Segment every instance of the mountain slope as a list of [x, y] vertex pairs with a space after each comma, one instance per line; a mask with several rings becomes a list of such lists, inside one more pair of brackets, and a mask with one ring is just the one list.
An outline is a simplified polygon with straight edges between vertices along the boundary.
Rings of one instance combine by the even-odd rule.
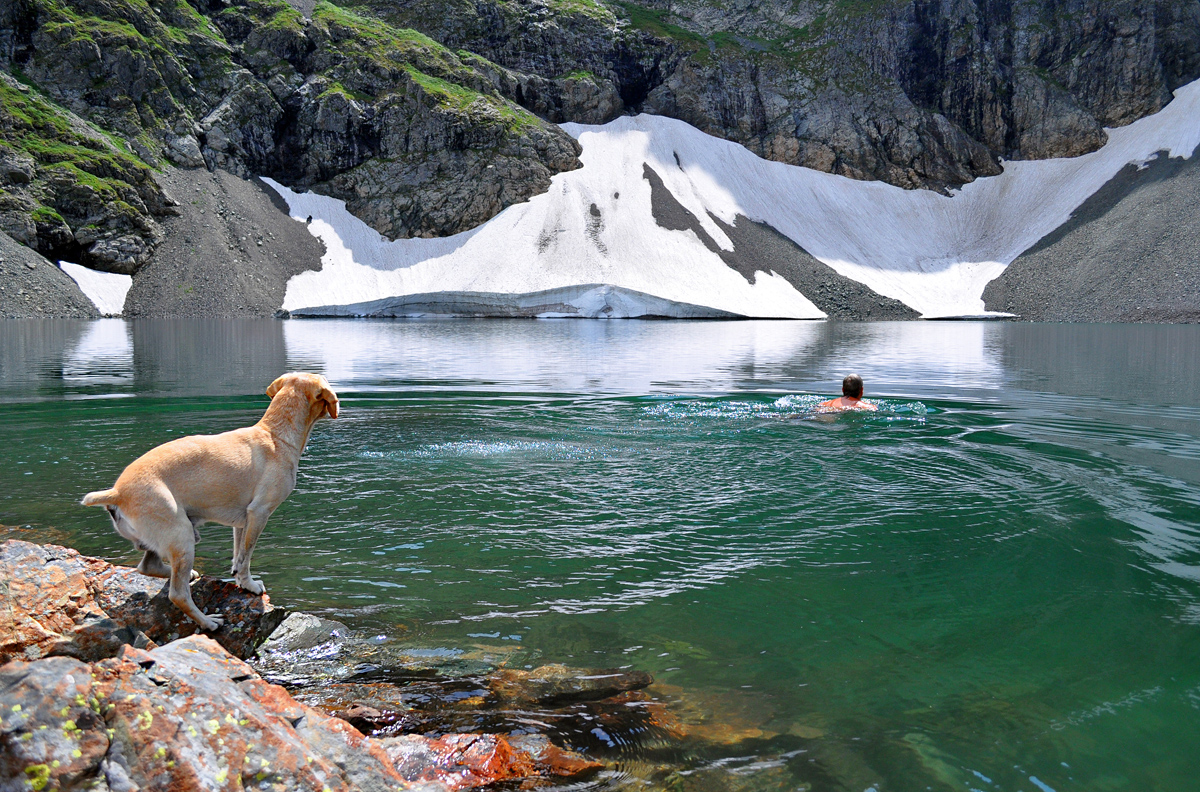
[[1200, 226], [1197, 222], [1200, 192], [1200, 150], [1185, 159], [1163, 153], [1144, 166], [1128, 165], [1073, 213], [1069, 220], [1023, 253], [983, 291], [988, 310], [1008, 311], [1032, 321], [1111, 321], [1200, 322]]

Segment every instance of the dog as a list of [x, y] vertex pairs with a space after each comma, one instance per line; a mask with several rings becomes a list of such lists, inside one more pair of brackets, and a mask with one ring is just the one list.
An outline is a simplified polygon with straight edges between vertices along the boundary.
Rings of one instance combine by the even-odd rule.
[[209, 521], [233, 527], [233, 577], [239, 587], [258, 595], [266, 588], [249, 574], [252, 551], [270, 515], [294, 489], [300, 458], [314, 423], [323, 416], [338, 418], [339, 399], [323, 376], [305, 373], [288, 373], [274, 380], [266, 390], [270, 405], [258, 424], [218, 434], [188, 436], [157, 446], [125, 467], [112, 489], [88, 493], [81, 505], [106, 507], [117, 532], [145, 553], [137, 568], [144, 575], [170, 579], [169, 599], [206, 632], [219, 628], [224, 621], [221, 615], [205, 615], [193, 602], [190, 591], [198, 526]]

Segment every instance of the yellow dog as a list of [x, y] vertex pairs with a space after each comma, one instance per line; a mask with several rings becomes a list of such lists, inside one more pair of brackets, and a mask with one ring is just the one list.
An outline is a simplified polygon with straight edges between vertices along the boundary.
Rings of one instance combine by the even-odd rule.
[[295, 487], [299, 461], [314, 423], [322, 416], [338, 417], [338, 399], [325, 377], [304, 373], [288, 373], [274, 380], [265, 392], [272, 402], [258, 424], [215, 435], [182, 437], [152, 449], [125, 468], [112, 489], [86, 494], [83, 506], [106, 506], [117, 532], [145, 552], [137, 570], [149, 576], [170, 578], [169, 599], [205, 630], [214, 630], [224, 622], [220, 615], [207, 616], [193, 603], [189, 586], [192, 579], [197, 526], [210, 521], [234, 528], [232, 576], [240, 587], [258, 595], [264, 591], [264, 585], [250, 576], [251, 553], [269, 517]]

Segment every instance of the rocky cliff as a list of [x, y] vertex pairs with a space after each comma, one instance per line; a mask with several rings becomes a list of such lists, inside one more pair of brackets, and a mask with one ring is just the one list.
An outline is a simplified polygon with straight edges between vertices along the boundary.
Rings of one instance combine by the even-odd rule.
[[147, 262], [163, 236], [161, 220], [184, 210], [154, 176], [166, 166], [219, 168], [238, 175], [262, 174], [340, 198], [381, 232], [391, 236], [443, 235], [471, 228], [511, 204], [547, 189], [552, 173], [577, 167], [577, 145], [567, 134], [499, 95], [486, 78], [456, 54], [416, 31], [399, 29], [326, 2], [317, 2], [307, 15], [278, 0], [234, 4], [128, 0], [13, 0], [0, 6], [0, 62], [7, 72], [0, 83], [0, 229], [46, 255], [113, 272], [134, 273]]
[[1200, 3], [988, 0], [799, 0], [725, 4], [703, 0], [600, 2], [593, 0], [459, 0], [367, 0], [383, 17], [425, 31], [448, 45], [479, 53], [505, 68], [493, 81], [505, 95], [551, 120], [597, 123], [628, 109], [677, 117], [709, 133], [742, 143], [764, 158], [907, 187], [945, 188], [999, 172], [999, 160], [1072, 156], [1098, 148], [1105, 141], [1104, 125], [1122, 125], [1162, 108], [1175, 88], [1200, 76]]

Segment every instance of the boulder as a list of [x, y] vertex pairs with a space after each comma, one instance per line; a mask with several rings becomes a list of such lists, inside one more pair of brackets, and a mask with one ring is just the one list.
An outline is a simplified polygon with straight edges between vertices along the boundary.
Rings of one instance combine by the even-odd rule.
[[[167, 599], [166, 581], [142, 575], [132, 568], [117, 566], [64, 547], [9, 540], [0, 545], [0, 663], [16, 658], [31, 660], [50, 655], [64, 655], [91, 662], [115, 655], [122, 645], [146, 648], [195, 633], [198, 627]], [[231, 583], [204, 576], [192, 584], [193, 597], [200, 609], [224, 613], [227, 622], [211, 636], [234, 655], [248, 658], [287, 615], [282, 609], [273, 608], [267, 595], [253, 595]]]
[[281, 785], [292, 790], [392, 790], [404, 783], [382, 750], [346, 723], [299, 704], [282, 689], [264, 682], [250, 668], [204, 636], [193, 636], [148, 652], [125, 646], [119, 656], [90, 665], [68, 658], [49, 658], [29, 663], [17, 661], [0, 668], [0, 696], [7, 704], [0, 727], [0, 789], [20, 789], [23, 781], [37, 788], [76, 788], [102, 779], [110, 789], [212, 790]]

